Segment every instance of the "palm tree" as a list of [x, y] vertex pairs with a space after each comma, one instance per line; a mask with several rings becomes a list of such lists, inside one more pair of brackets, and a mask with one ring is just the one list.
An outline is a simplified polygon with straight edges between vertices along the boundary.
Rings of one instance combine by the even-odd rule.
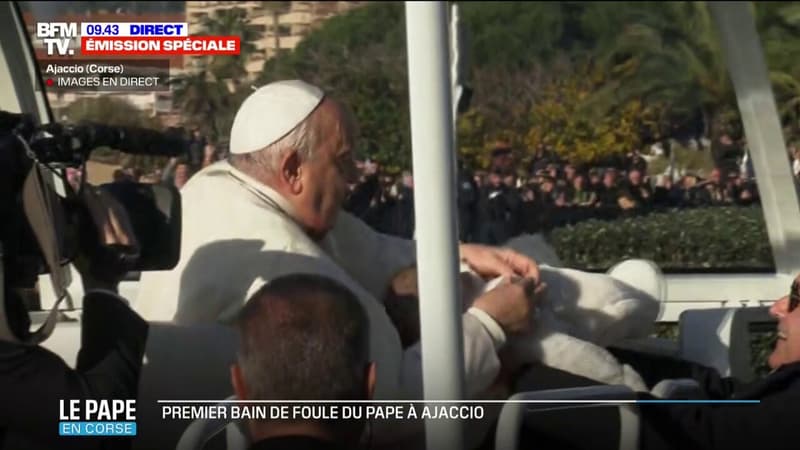
[[203, 134], [210, 137], [212, 141], [217, 141], [225, 137], [230, 130], [229, 120], [235, 113], [236, 104], [225, 83], [215, 78], [214, 73], [206, 68], [202, 68], [197, 72], [177, 79], [172, 82], [175, 84], [174, 97], [176, 105], [188, 122], [195, 128], [200, 129]]
[[757, 23], [763, 42], [765, 54], [770, 70], [770, 76], [780, 114], [785, 126], [788, 130], [790, 139], [796, 138], [800, 132], [800, 63], [800, 41], [796, 38], [800, 33], [800, 5], [793, 3], [760, 2], [755, 5]]
[[[673, 118], [690, 117], [696, 110], [702, 113], [706, 136], [713, 138], [719, 131], [737, 117], [735, 95], [721, 49], [715, 25], [705, 2], [638, 2], [619, 8], [609, 8], [605, 4], [587, 12], [598, 29], [593, 30], [598, 34], [599, 62], [607, 66], [614, 77], [602, 90], [593, 96], [591, 105], [602, 114], [627, 99], [635, 98], [662, 105], [666, 116]], [[753, 7], [776, 93], [784, 113], [797, 115], [800, 102], [800, 68], [796, 63], [800, 58], [800, 42], [796, 38], [800, 29], [800, 5], [774, 2], [758, 2]]]
[[213, 16], [206, 16], [201, 23], [202, 27], [200, 35], [217, 36], [240, 36], [240, 53], [238, 57], [224, 56], [217, 56], [211, 57], [208, 67], [218, 79], [232, 79], [237, 86], [243, 78], [247, 76], [246, 64], [258, 50], [254, 43], [262, 38], [262, 33], [251, 25], [246, 10], [239, 8], [216, 11]]
[[281, 14], [285, 13], [291, 8], [291, 1], [263, 1], [263, 8], [270, 13], [272, 20], [272, 29], [274, 40], [273, 47], [274, 51], [273, 55], [277, 55], [280, 51], [280, 41], [279, 18]]
[[[699, 109], [703, 114], [706, 136], [712, 136], [735, 108], [735, 97], [711, 15], [705, 2], [638, 2], [615, 10], [608, 34], [599, 40], [599, 55], [597, 62], [607, 67], [612, 77], [605, 87], [594, 95], [590, 104], [604, 112], [630, 99], [638, 99], [646, 103], [662, 105], [669, 116], [688, 116]], [[589, 14], [595, 14], [590, 8]]]
[[240, 53], [239, 57], [223, 56], [212, 56], [198, 60], [200, 66], [193, 73], [173, 80], [175, 105], [182, 111], [188, 123], [197, 128], [214, 141], [220, 141], [227, 137], [237, 108], [245, 92], [243, 80], [247, 77], [246, 64], [258, 50], [254, 43], [261, 38], [261, 32], [249, 24], [247, 12], [240, 8], [216, 11], [213, 16], [203, 18], [201, 35], [218, 36], [240, 36]]

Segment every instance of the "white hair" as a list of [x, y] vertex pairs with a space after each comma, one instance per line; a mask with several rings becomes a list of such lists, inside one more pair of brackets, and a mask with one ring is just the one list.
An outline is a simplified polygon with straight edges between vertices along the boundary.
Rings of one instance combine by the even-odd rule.
[[250, 175], [266, 174], [270, 175], [278, 172], [280, 162], [287, 152], [296, 150], [303, 161], [307, 160], [313, 157], [314, 150], [318, 143], [318, 130], [315, 111], [301, 122], [291, 131], [280, 139], [260, 150], [243, 154], [231, 154], [229, 160], [234, 167]]

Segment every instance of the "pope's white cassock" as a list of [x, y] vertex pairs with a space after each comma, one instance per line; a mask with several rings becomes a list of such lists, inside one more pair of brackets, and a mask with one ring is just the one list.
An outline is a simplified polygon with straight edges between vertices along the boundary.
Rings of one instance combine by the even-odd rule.
[[[152, 321], [174, 321], [183, 325], [232, 320], [248, 297], [266, 282], [283, 275], [297, 273], [314, 273], [334, 278], [350, 288], [363, 304], [370, 322], [371, 357], [377, 366], [376, 399], [423, 398], [421, 370], [421, 353], [419, 344], [403, 351], [399, 337], [381, 302], [392, 275], [415, 262], [415, 242], [379, 234], [351, 215], [341, 212], [334, 228], [321, 243], [311, 240], [290, 217], [288, 204], [275, 192], [225, 162], [219, 162], [196, 174], [182, 189], [183, 209], [183, 225], [180, 262], [172, 271], [144, 273], [136, 309], [146, 319]], [[497, 376], [501, 365], [495, 350], [505, 342], [505, 336], [499, 325], [485, 313], [472, 309], [463, 315], [463, 327], [467, 392], [473, 395], [485, 390]]]
[[[392, 276], [415, 263], [415, 242], [379, 234], [351, 215], [341, 211], [334, 227], [320, 243], [310, 239], [294, 221], [290, 204], [276, 192], [223, 161], [199, 171], [183, 188], [181, 260], [172, 271], [144, 273], [135, 310], [148, 321], [173, 321], [179, 324], [228, 323], [235, 317], [249, 296], [270, 280], [287, 274], [310, 273], [331, 277], [354, 291], [367, 313], [370, 327], [370, 355], [378, 370], [374, 397], [379, 400], [423, 399], [420, 344], [403, 350], [397, 331], [381, 303]], [[510, 348], [524, 361], [536, 360], [611, 384], [627, 383], [628, 376], [605, 350], [593, 344], [608, 345], [624, 337], [642, 336], [658, 310], [654, 298], [610, 277], [542, 266], [542, 278], [548, 285], [547, 296], [539, 302], [543, 310], [532, 337], [509, 339]], [[324, 94], [316, 88], [298, 81], [278, 82], [259, 89], [244, 102], [234, 121], [231, 136], [231, 153], [246, 153], [262, 149], [293, 129], [321, 103]], [[480, 309], [471, 308], [462, 316], [466, 393], [473, 398], [486, 391], [501, 370], [497, 350], [506, 344], [506, 336], [497, 322]], [[400, 437], [395, 424], [388, 433], [379, 420], [374, 431], [378, 441]], [[404, 435], [419, 426], [403, 420]], [[634, 276], [635, 284], [641, 284], [643, 277]], [[482, 430], [469, 430], [482, 435]]]

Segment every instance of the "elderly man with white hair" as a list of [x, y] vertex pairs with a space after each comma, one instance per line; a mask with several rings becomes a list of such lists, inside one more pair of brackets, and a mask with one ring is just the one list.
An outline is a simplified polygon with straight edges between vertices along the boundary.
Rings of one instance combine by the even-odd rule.
[[[191, 324], [230, 321], [242, 307], [246, 298], [270, 280], [292, 273], [310, 273], [331, 277], [353, 290], [366, 309], [370, 323], [371, 357], [377, 367], [376, 399], [422, 398], [421, 358], [419, 345], [403, 351], [397, 332], [379, 300], [394, 273], [415, 261], [415, 242], [382, 235], [340, 209], [350, 180], [356, 176], [352, 151], [356, 124], [346, 108], [317, 88], [301, 81], [280, 81], [262, 87], [248, 97], [237, 112], [231, 132], [229, 160], [213, 164], [195, 175], [182, 190], [183, 224], [180, 261], [172, 271], [145, 273], [136, 309], [147, 320]], [[528, 330], [538, 270], [535, 262], [511, 250], [472, 245], [460, 245], [462, 261], [482, 276], [515, 275], [520, 280], [481, 296], [463, 317], [466, 378], [468, 392], [473, 395], [486, 389], [499, 374], [500, 364], [497, 351], [506, 341], [506, 334]]]
[[[415, 263], [415, 242], [377, 233], [356, 218], [340, 210], [348, 185], [357, 176], [352, 151], [356, 133], [354, 119], [345, 106], [305, 82], [295, 80], [271, 83], [250, 94], [238, 111], [230, 134], [230, 159], [207, 166], [183, 187], [183, 223], [180, 263], [171, 271], [145, 273], [136, 309], [147, 320], [193, 324], [215, 322], [230, 323], [253, 292], [277, 277], [301, 272], [332, 277], [353, 291], [366, 310], [370, 328], [370, 359], [377, 364], [375, 399], [423, 399], [420, 343], [403, 350], [396, 328], [381, 301], [394, 275]], [[530, 331], [532, 312], [543, 287], [537, 262], [513, 250], [462, 244], [459, 248], [463, 267], [484, 279], [506, 276], [514, 279], [478, 295], [462, 316], [466, 390], [472, 398], [486, 391], [499, 376], [501, 363], [498, 353], [508, 342], [513, 346], [516, 336]], [[646, 327], [655, 317], [646, 301], [642, 309], [635, 293], [617, 288], [610, 277], [544, 268], [541, 276], [549, 288], [545, 310], [558, 316], [539, 332], [552, 344], [523, 351], [524, 356], [571, 367], [581, 360], [589, 372], [597, 371], [588, 361], [617, 363], [602, 352], [589, 359], [585, 346], [563, 341], [563, 332], [604, 345], [615, 339]], [[603, 382], [625, 382], [619, 375], [596, 377]], [[580, 323], [587, 306], [595, 311], [590, 322]], [[376, 439], [384, 438], [376, 428]]]

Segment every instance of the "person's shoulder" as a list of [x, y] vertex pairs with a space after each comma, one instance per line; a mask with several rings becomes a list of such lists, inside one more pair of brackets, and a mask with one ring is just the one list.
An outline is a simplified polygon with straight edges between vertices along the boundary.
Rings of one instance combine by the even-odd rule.
[[209, 165], [203, 168], [191, 176], [181, 191], [183, 193], [201, 189], [209, 185], [232, 184], [232, 179], [228, 176], [232, 168], [227, 161], [223, 160]]
[[800, 362], [793, 362], [795, 363], [786, 364], [771, 372], [766, 376], [750, 383], [742, 384], [734, 395], [738, 398], [759, 398], [763, 400], [768, 397], [777, 398], [785, 398], [786, 395], [796, 398], [800, 398], [800, 389], [797, 388], [800, 383]]
[[789, 380], [794, 384], [800, 383], [800, 361], [792, 363], [782, 366], [771, 374], [768, 378], [773, 377], [776, 379], [780, 379]]

